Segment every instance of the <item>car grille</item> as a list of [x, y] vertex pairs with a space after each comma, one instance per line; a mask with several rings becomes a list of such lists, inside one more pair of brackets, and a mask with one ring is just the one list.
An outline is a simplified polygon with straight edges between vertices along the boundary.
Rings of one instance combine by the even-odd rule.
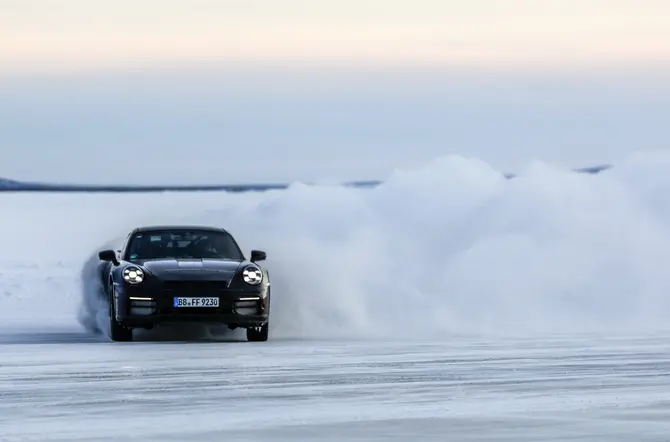
[[212, 297], [221, 296], [223, 291], [229, 287], [227, 281], [195, 281], [181, 280], [179, 281], [164, 281], [162, 284], [162, 291], [167, 297], [163, 301], [159, 310], [160, 314], [166, 314], [180, 316], [184, 316], [204, 314], [210, 314], [212, 315], [232, 312], [232, 306], [224, 304], [225, 297], [220, 298], [221, 305], [217, 308], [202, 308], [198, 307], [186, 308], [175, 308], [172, 303], [173, 297]]
[[229, 287], [226, 281], [168, 281], [163, 283], [163, 290], [174, 296], [214, 296], [218, 294]]

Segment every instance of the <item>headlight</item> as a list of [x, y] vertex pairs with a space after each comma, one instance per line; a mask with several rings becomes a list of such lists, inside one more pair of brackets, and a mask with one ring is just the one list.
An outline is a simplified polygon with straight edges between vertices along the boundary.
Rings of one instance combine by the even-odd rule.
[[257, 285], [261, 283], [263, 278], [262, 272], [259, 268], [252, 266], [248, 266], [250, 267], [245, 268], [243, 272], [243, 278], [246, 283], [252, 285]]
[[144, 274], [142, 270], [138, 267], [129, 267], [124, 270], [123, 275], [125, 281], [131, 284], [138, 284], [142, 282], [144, 278]]

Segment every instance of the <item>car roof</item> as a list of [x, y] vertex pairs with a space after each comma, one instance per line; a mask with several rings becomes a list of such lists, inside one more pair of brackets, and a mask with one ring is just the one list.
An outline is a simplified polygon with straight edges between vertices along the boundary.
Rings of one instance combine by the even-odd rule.
[[136, 227], [133, 231], [133, 233], [138, 233], [142, 232], [145, 233], [158, 231], [173, 230], [194, 230], [207, 231], [224, 232], [228, 232], [224, 229], [219, 227], [208, 226], [202, 225], [176, 225], [151, 225]]

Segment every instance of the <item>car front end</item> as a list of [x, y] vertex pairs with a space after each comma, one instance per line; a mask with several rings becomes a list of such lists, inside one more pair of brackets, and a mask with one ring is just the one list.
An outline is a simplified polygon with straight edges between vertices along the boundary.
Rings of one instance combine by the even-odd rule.
[[120, 270], [122, 276], [116, 279], [113, 301], [115, 305], [116, 318], [124, 327], [139, 328], [151, 328], [155, 325], [166, 323], [192, 323], [223, 324], [233, 328], [261, 327], [269, 322], [270, 287], [267, 272], [255, 264], [247, 262], [238, 264], [234, 271], [223, 271], [214, 267], [196, 263], [180, 263], [169, 269], [162, 268], [160, 272], [152, 272], [149, 265], [131, 264]]

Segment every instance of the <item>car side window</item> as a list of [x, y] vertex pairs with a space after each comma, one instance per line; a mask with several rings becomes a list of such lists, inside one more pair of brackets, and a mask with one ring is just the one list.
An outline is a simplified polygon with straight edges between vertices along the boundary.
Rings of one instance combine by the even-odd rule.
[[127, 236], [125, 241], [121, 250], [121, 258], [125, 260], [126, 260], [130, 259], [129, 252], [129, 248], [131, 240], [132, 234], [133, 233], [129, 233]]

